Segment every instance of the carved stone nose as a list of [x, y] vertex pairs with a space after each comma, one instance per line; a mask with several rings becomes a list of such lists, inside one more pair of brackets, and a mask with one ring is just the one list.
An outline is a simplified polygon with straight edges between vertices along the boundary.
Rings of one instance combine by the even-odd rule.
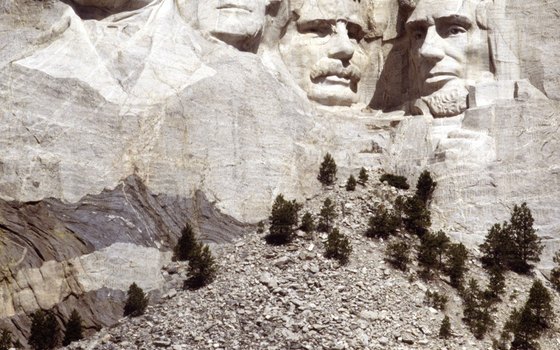
[[345, 22], [339, 21], [336, 25], [336, 31], [331, 38], [329, 42], [329, 51], [328, 53], [330, 58], [342, 60], [349, 60], [353, 57], [354, 51], [354, 46], [348, 35], [346, 24]]
[[444, 43], [443, 39], [436, 30], [435, 26], [430, 26], [427, 31], [425, 38], [420, 48], [419, 53], [422, 57], [430, 59], [439, 61], [445, 57], [445, 52], [443, 46]]

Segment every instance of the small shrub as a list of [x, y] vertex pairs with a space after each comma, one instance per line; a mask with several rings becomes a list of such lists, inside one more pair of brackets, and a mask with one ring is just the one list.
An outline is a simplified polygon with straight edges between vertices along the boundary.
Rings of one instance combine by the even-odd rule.
[[365, 235], [370, 238], [381, 238], [385, 239], [395, 234], [397, 229], [400, 225], [400, 218], [394, 213], [387, 211], [384, 207], [380, 206], [377, 209], [375, 214], [369, 220], [367, 229]]
[[265, 231], [265, 226], [264, 221], [260, 221], [257, 225], [257, 233], [259, 234], [263, 234]]
[[143, 315], [148, 305], [149, 298], [145, 295], [144, 291], [133, 282], [129, 287], [127, 294], [127, 299], [125, 303], [124, 310], [124, 316], [128, 316], [135, 317]]
[[391, 174], [383, 174], [380, 178], [381, 183], [382, 182], [386, 182], [391, 186], [399, 189], [408, 190], [410, 187], [405, 177]]
[[72, 312], [70, 317], [68, 321], [65, 325], [65, 334], [63, 340], [63, 345], [66, 346], [70, 344], [71, 342], [83, 339], [82, 320], [78, 312], [74, 309]]
[[36, 312], [31, 315], [31, 334], [28, 342], [31, 347], [36, 350], [44, 350], [53, 349], [57, 346], [59, 329], [58, 323], [52, 311], [37, 310]]
[[369, 177], [365, 168], [362, 167], [359, 174], [358, 179], [358, 183], [362, 184], [360, 185], [365, 185], [369, 179]]
[[181, 236], [178, 241], [174, 249], [174, 256], [175, 260], [181, 261], [185, 261], [190, 259], [192, 252], [195, 247], [197, 243], [195, 234], [190, 224], [187, 223], [185, 227], [181, 230]]
[[323, 161], [321, 164], [319, 172], [318, 179], [323, 185], [332, 185], [336, 179], [337, 167], [335, 162], [329, 152], [324, 157]]
[[428, 290], [425, 295], [425, 300], [427, 304], [435, 309], [440, 310], [445, 310], [447, 302], [448, 302], [448, 297], [444, 294], [442, 294], [436, 291], [433, 292]]
[[416, 196], [427, 206], [432, 197], [432, 196], [438, 182], [434, 182], [429, 171], [424, 170], [419, 177], [416, 188]]
[[346, 186], [346, 190], [349, 191], [354, 191], [356, 187], [357, 182], [353, 175], [350, 175], [347, 181]]
[[205, 286], [211, 283], [215, 279], [217, 272], [217, 266], [215, 261], [208, 246], [199, 243], [196, 250], [193, 255], [192, 259], [190, 260], [187, 278], [185, 282], [185, 287], [189, 289], [197, 289]]
[[351, 253], [352, 249], [349, 239], [343, 235], [339, 232], [338, 228], [334, 228], [329, 234], [327, 240], [325, 244], [325, 257], [330, 258], [337, 259], [341, 265], [346, 265], [349, 261], [349, 257]]
[[293, 238], [293, 233], [298, 223], [298, 213], [302, 206], [294, 200], [290, 201], [285, 200], [282, 194], [279, 194], [276, 198], [271, 211], [269, 233], [265, 238], [267, 243], [277, 245], [286, 244], [291, 242]]
[[439, 337], [442, 339], [447, 339], [451, 337], [451, 326], [449, 317], [446, 315], [443, 320], [439, 330]]
[[315, 224], [312, 216], [311, 213], [307, 212], [302, 217], [300, 229], [305, 232], [307, 233], [311, 233], [315, 231]]
[[388, 244], [386, 252], [386, 261], [396, 268], [402, 271], [406, 271], [409, 263], [410, 263], [410, 247], [407, 243], [403, 241], [397, 242], [392, 242]]
[[462, 243], [449, 245], [447, 252], [447, 259], [445, 269], [446, 274], [450, 277], [450, 284], [455, 288], [460, 289], [462, 286], [465, 272], [467, 271], [466, 265], [466, 261], [468, 257], [468, 252], [466, 248]]
[[1, 329], [0, 336], [0, 350], [8, 350], [13, 347], [13, 342], [12, 335], [10, 331], [5, 329]]
[[335, 219], [337, 215], [335, 210], [335, 206], [334, 202], [332, 202], [330, 198], [326, 198], [321, 209], [320, 214], [319, 222], [317, 228], [321, 232], [329, 232], [332, 228]]

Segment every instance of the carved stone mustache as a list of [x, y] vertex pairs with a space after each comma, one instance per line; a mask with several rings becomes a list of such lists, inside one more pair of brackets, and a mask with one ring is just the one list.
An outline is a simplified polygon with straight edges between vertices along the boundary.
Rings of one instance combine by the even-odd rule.
[[357, 83], [361, 78], [361, 71], [356, 67], [350, 64], [348, 67], [344, 67], [340, 61], [333, 61], [329, 62], [320, 62], [313, 67], [310, 73], [311, 80], [315, 80], [323, 77], [332, 76], [338, 76], [338, 77], [351, 80], [353, 83]]

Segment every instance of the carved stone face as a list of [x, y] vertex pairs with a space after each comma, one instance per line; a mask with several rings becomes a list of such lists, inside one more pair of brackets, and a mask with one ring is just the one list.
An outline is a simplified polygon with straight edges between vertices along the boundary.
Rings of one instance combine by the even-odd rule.
[[477, 23], [477, 7], [482, 0], [421, 0], [406, 24], [411, 46], [411, 60], [419, 94], [425, 96], [449, 87], [465, 86], [468, 81], [478, 81], [490, 75], [490, 61], [488, 45], [487, 32], [479, 27]]
[[76, 4], [84, 6], [94, 7], [106, 9], [118, 9], [122, 8], [126, 6], [132, 8], [139, 8], [144, 6], [154, 0], [73, 0]]
[[245, 42], [250, 42], [259, 37], [264, 25], [266, 8], [271, 0], [198, 0], [198, 23], [199, 29], [210, 34], [218, 39], [241, 49], [245, 46]]
[[284, 37], [280, 40], [280, 52], [286, 65], [300, 86], [307, 94], [308, 98], [325, 105], [343, 105], [348, 106], [356, 102], [358, 98], [357, 91], [361, 76], [367, 65], [368, 60], [366, 55], [358, 44], [364, 34], [367, 22], [358, 2], [351, 0], [306, 0], [292, 2], [292, 10], [296, 15], [296, 20], [291, 22]]

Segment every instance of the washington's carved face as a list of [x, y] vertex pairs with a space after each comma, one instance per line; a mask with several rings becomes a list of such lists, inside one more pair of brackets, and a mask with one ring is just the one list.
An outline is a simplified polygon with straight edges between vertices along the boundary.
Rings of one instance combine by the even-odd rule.
[[490, 63], [487, 34], [477, 25], [477, 6], [482, 0], [421, 0], [407, 22], [407, 31], [411, 41], [411, 59], [416, 75], [420, 96], [426, 96], [449, 86], [465, 85], [466, 81], [477, 81], [490, 75]]
[[266, 8], [271, 0], [198, 0], [198, 21], [199, 29], [209, 33], [220, 40], [235, 46], [240, 46], [245, 41], [250, 41], [260, 35], [264, 25]]
[[350, 105], [356, 102], [358, 98], [357, 91], [362, 72], [366, 67], [368, 61], [367, 57], [358, 44], [363, 35], [366, 24], [365, 16], [360, 9], [358, 2], [351, 0], [305, 0], [300, 6], [294, 5], [292, 10], [298, 15], [297, 19], [291, 23], [280, 43], [280, 52], [288, 68], [300, 86], [307, 94], [309, 99], [327, 105]]

